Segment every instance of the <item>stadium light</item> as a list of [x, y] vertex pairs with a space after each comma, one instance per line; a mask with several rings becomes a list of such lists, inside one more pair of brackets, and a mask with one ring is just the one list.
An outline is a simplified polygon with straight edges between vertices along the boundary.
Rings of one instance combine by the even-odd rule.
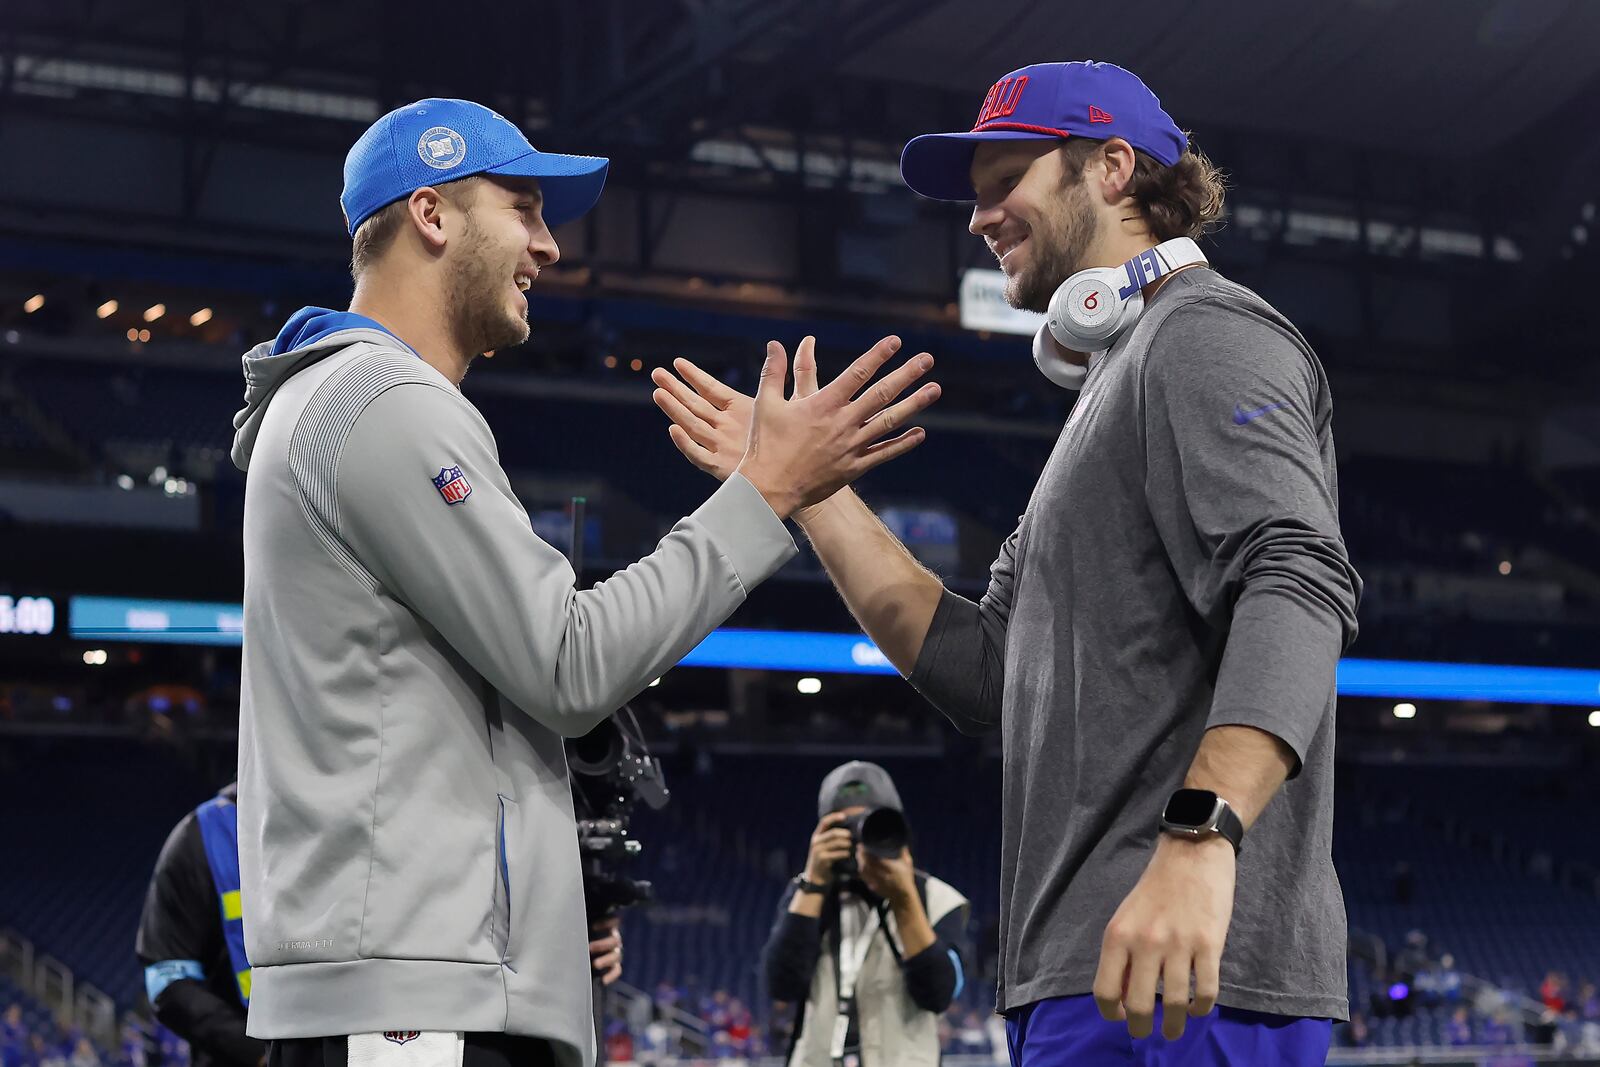
[[31, 314], [37, 311], [43, 307], [45, 303], [45, 298], [43, 294], [35, 294], [24, 303], [24, 309], [26, 313]]
[[1512, 571], [1512, 563], [1507, 560], [1502, 560], [1498, 566], [1498, 572], [1503, 576], [1509, 575]]
[[190, 325], [194, 327], [198, 327], [210, 321], [213, 316], [213, 311], [208, 307], [203, 307], [192, 314], [189, 319]]
[[1590, 711], [1587, 719], [1589, 726], [1593, 727], [1600, 728], [1600, 710]]
[[1393, 715], [1399, 719], [1410, 719], [1415, 718], [1417, 711], [1416, 705], [1412, 703], [1406, 702], [1397, 704], [1393, 707]]
[[139, 329], [131, 327], [126, 332], [125, 337], [131, 342], [136, 342], [139, 338]]
[[796, 687], [798, 692], [805, 695], [814, 695], [820, 692], [822, 687], [821, 679], [814, 677], [804, 677], [797, 680]]
[[144, 311], [143, 315], [144, 321], [152, 323], [163, 317], [166, 313], [166, 306], [162, 303], [157, 303], [152, 305]]
[[151, 338], [151, 332], [147, 328], [138, 330], [138, 340], [142, 342], [148, 342]]
[[106, 651], [102, 649], [93, 649], [84, 651], [82, 658], [85, 665], [94, 666], [102, 666], [106, 664], [108, 660], [108, 655]]
[[116, 313], [119, 307], [119, 302], [113, 298], [104, 302], [96, 308], [96, 316], [101, 319], [105, 319]]

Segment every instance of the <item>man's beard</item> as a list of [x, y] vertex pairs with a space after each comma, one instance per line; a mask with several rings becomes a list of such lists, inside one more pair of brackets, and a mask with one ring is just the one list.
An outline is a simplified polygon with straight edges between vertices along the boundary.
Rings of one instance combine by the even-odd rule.
[[1063, 182], [1062, 195], [1056, 211], [1044, 216], [1033, 227], [1027, 243], [1031, 244], [1032, 265], [1007, 279], [1005, 294], [1008, 303], [1015, 308], [1042, 313], [1047, 312], [1050, 299], [1060, 284], [1078, 270], [1095, 236], [1097, 221], [1081, 177]]
[[470, 251], [467, 257], [457, 263], [451, 275], [448, 287], [449, 307], [453, 310], [452, 333], [460, 350], [470, 356], [516, 346], [526, 341], [530, 333], [528, 322], [507, 309], [503, 295], [505, 286], [510, 283], [510, 272], [501, 270], [491, 258], [482, 254], [483, 236], [469, 213], [463, 233], [463, 243]]

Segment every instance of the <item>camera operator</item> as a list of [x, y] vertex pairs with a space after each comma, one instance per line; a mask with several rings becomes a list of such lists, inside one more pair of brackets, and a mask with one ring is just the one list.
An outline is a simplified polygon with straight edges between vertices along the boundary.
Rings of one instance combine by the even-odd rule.
[[620, 914], [590, 921], [589, 953], [591, 960], [592, 1000], [596, 1039], [596, 1067], [606, 1064], [605, 1032], [607, 988], [621, 978], [622, 970], [622, 943]]
[[913, 867], [902, 803], [889, 774], [876, 764], [854, 761], [836, 768], [824, 778], [819, 797], [819, 823], [811, 840], [805, 871], [789, 884], [762, 957], [768, 990], [774, 1000], [801, 1003], [788, 1059], [791, 1067], [901, 1067], [939, 1063], [938, 1019], [964, 987], [963, 953], [969, 903], [955, 888]]
[[[632, 812], [639, 800], [659, 810], [670, 798], [660, 763], [650, 753], [632, 708], [626, 706], [582, 737], [568, 739], [565, 744], [577, 831], [585, 908], [592, 938], [590, 945], [597, 1066], [605, 1063], [606, 988], [619, 979], [622, 967], [621, 912], [653, 899], [652, 884], [627, 876], [626, 869], [643, 849], [631, 832]], [[574, 559], [582, 559], [574, 541]]]

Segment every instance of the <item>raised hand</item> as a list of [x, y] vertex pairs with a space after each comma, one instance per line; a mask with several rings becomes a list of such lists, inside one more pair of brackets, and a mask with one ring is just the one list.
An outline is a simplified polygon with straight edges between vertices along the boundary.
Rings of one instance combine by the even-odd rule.
[[877, 465], [904, 454], [923, 440], [923, 430], [914, 427], [890, 439], [882, 439], [939, 398], [939, 386], [932, 382], [897, 404], [894, 400], [931, 367], [934, 359], [923, 352], [863, 391], [875, 374], [900, 348], [900, 339], [890, 336], [880, 341], [825, 387], [818, 388], [814, 338], [804, 338], [796, 352], [794, 397], [784, 400], [788, 358], [781, 344], [770, 342], [756, 399], [735, 391], [685, 359], [674, 361], [683, 382], [659, 367], [651, 376], [658, 386], [652, 398], [674, 422], [668, 431], [675, 445], [698, 467], [721, 479], [740, 469], [784, 518], [799, 507], [818, 502]]
[[901, 903], [916, 896], [915, 868], [908, 848], [903, 848], [898, 856], [892, 859], [885, 859], [868, 852], [865, 847], [858, 845], [856, 849], [857, 863], [862, 879], [875, 894], [893, 904]]
[[863, 809], [853, 808], [826, 814], [819, 822], [811, 838], [804, 873], [805, 878], [814, 884], [827, 885], [833, 880], [835, 865], [849, 856], [854, 847], [849, 830], [842, 825], [847, 818]]
[[[731, 388], [687, 359], [679, 358], [672, 362], [678, 376], [664, 368], [653, 369], [651, 377], [658, 387], [651, 397], [671, 421], [668, 432], [675, 446], [696, 466], [720, 480], [727, 480], [742, 459], [747, 445], [754, 398]], [[796, 394], [800, 395], [800, 361], [807, 344], [803, 340], [796, 356]]]

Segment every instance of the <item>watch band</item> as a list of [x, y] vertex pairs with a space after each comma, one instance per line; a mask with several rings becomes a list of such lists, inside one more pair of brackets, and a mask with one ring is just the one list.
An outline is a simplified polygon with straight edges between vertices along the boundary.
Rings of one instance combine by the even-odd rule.
[[1229, 841], [1237, 855], [1241, 849], [1244, 830], [1240, 817], [1225, 800], [1219, 799], [1219, 808], [1215, 823], [1215, 831]]
[[828, 886], [807, 880], [804, 874], [800, 874], [791, 879], [791, 883], [796, 887], [798, 892], [822, 895], [827, 894]]

